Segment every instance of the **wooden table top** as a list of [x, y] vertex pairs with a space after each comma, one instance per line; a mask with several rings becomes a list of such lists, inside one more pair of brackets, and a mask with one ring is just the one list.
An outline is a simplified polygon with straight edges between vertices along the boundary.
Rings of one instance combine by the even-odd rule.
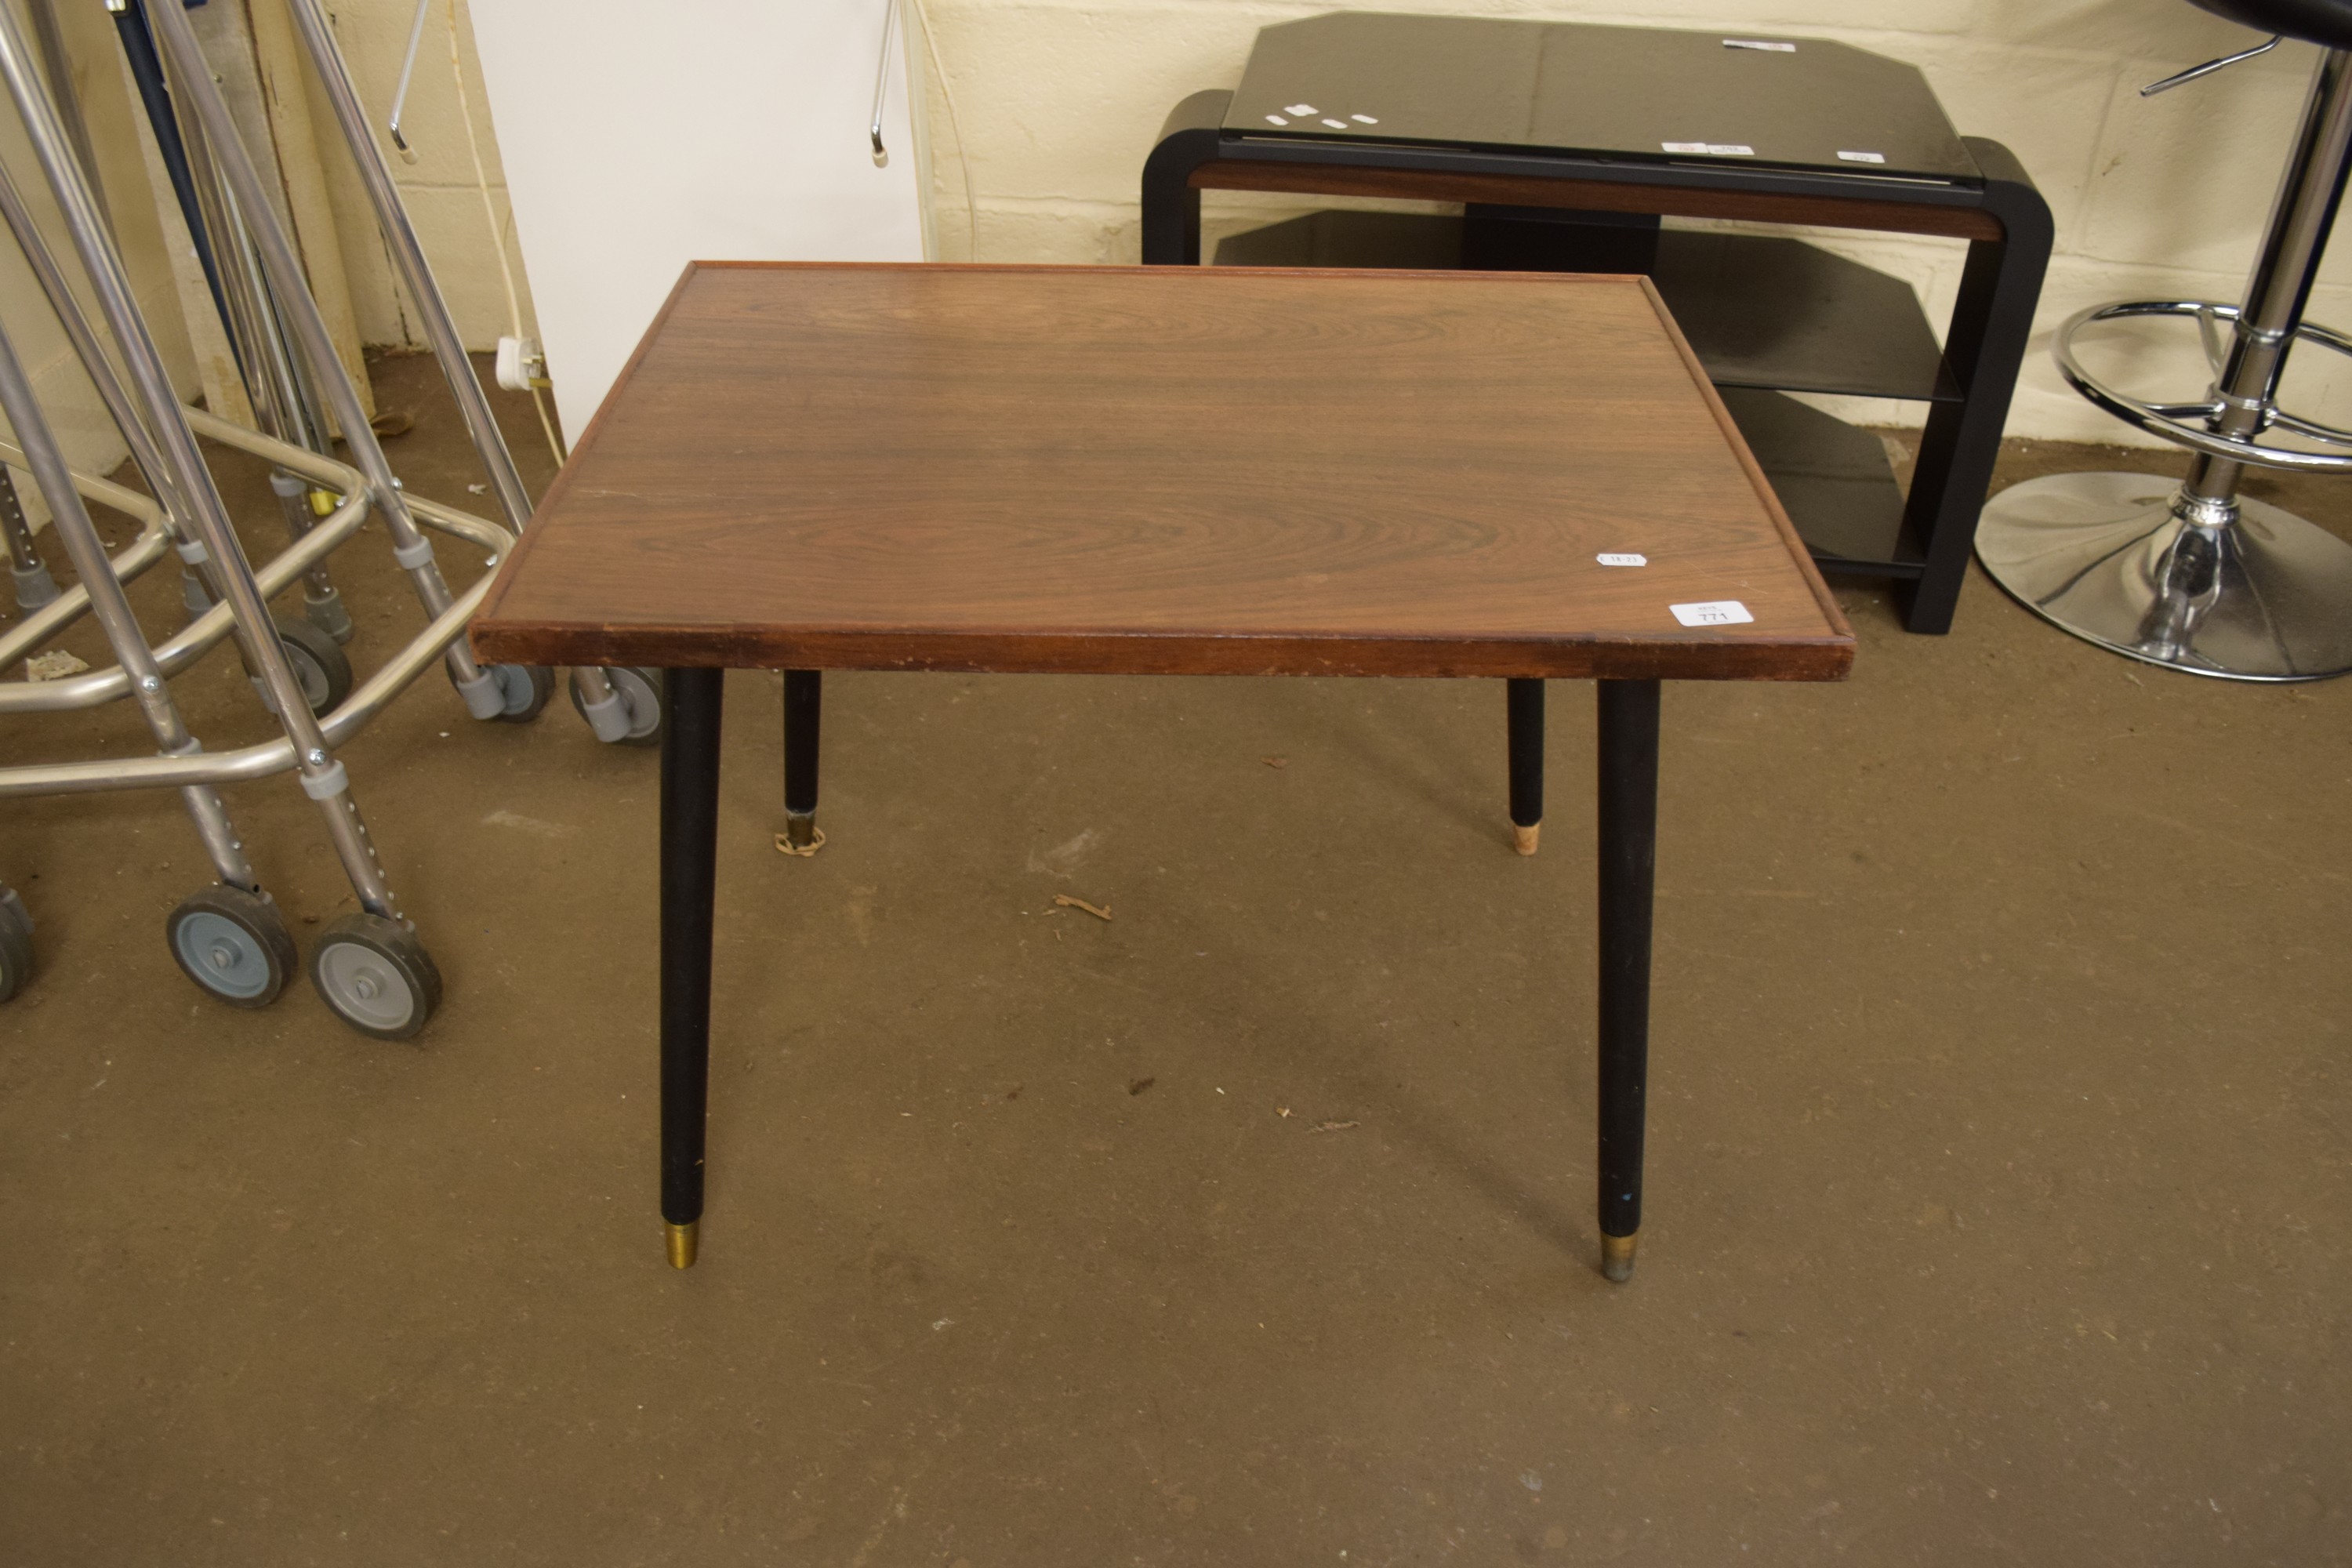
[[1683, 679], [1837, 679], [1851, 665], [1852, 635], [1726, 413], [1645, 279], [1588, 276], [1242, 269], [699, 263], [689, 268], [572, 457], [471, 628], [480, 658], [529, 663], [1033, 671]]

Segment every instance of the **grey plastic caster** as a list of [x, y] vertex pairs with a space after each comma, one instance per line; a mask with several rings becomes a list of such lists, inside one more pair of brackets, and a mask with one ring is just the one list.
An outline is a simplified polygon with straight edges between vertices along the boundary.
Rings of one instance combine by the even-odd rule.
[[504, 709], [494, 717], [498, 722], [527, 723], [536, 720], [554, 696], [554, 673], [550, 668], [499, 665], [488, 668], [505, 700]]
[[354, 636], [354, 625], [337, 590], [331, 587], [320, 596], [313, 597], [306, 586], [304, 601], [304, 616], [308, 622], [331, 637], [338, 646], [348, 644]]
[[[613, 743], [642, 747], [658, 746], [663, 718], [661, 678], [656, 670], [635, 667], [612, 667], [604, 671], [615, 694], [621, 698], [629, 719], [629, 729]], [[572, 703], [584, 720], [589, 719], [576, 677], [568, 683]]]
[[404, 1040], [418, 1035], [438, 1007], [443, 986], [436, 965], [410, 926], [380, 915], [361, 913], [342, 917], [326, 926], [314, 948], [309, 969], [314, 985], [324, 1003], [354, 1030], [379, 1039]]
[[33, 921], [14, 889], [0, 888], [0, 1003], [9, 1000], [21, 989], [30, 973], [33, 963]]
[[174, 959], [194, 982], [218, 999], [239, 1008], [259, 1008], [276, 1000], [298, 965], [298, 953], [277, 907], [267, 896], [226, 884], [201, 889], [180, 904], [167, 919], [167, 936]]
[[334, 710], [349, 695], [353, 684], [353, 673], [348, 658], [331, 634], [305, 618], [282, 616], [273, 617], [275, 627], [308, 706], [314, 716], [323, 716]]
[[57, 599], [61, 593], [47, 566], [37, 560], [28, 567], [12, 567], [16, 602], [19, 610], [28, 613], [40, 608]]

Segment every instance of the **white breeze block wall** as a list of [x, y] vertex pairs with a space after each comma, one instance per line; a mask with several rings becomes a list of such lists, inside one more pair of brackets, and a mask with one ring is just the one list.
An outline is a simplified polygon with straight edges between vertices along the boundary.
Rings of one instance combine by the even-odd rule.
[[[404, 113], [402, 132], [419, 159], [407, 164], [381, 140], [405, 205], [465, 342], [475, 351], [489, 350], [509, 330], [509, 306], [494, 245], [491, 213], [502, 232], [514, 276], [525, 335], [536, 332], [529, 286], [515, 237], [497, 138], [465, 0], [433, 0]], [[313, 96], [320, 163], [326, 172], [361, 337], [370, 344], [421, 349], [428, 346], [374, 223], [373, 215], [323, 100]], [[335, 0], [329, 5], [339, 44], [362, 101], [379, 131], [394, 99], [415, 10], [415, 0]], [[470, 110], [485, 180], [479, 181], [466, 133], [465, 109]], [[450, 14], [455, 5], [457, 65], [453, 67]], [[643, 26], [659, 26], [659, 6], [646, 10]], [[485, 181], [489, 189], [489, 214], [481, 195]], [[283, 0], [249, 0], [255, 5], [281, 4]]]
[[[2010, 424], [2011, 433], [2055, 438], [2125, 440], [2125, 429], [2065, 390], [2047, 361], [2048, 329], [2081, 307], [2119, 298], [2238, 298], [2316, 52], [2300, 44], [2149, 100], [2136, 96], [2140, 84], [2259, 39], [2179, 0], [1662, 0], [1643, 8], [1515, 0], [1367, 0], [1353, 6], [1247, 0], [926, 0], [977, 187], [978, 258], [990, 261], [1133, 262], [1138, 258], [1137, 193], [1141, 164], [1169, 109], [1191, 91], [1236, 86], [1257, 27], [1349, 7], [1765, 32], [1836, 38], [1918, 65], [1960, 132], [2006, 142], [2039, 184], [2053, 209], [2058, 238], [2037, 334]], [[1940, 326], [1958, 282], [1960, 251], [1952, 244], [1847, 234], [1830, 237], [1835, 248], [1910, 279]], [[931, 113], [939, 242], [948, 260], [965, 255], [964, 193], [948, 117], [934, 83]], [[1211, 192], [1203, 207], [1209, 245], [1223, 233], [1330, 203]], [[2332, 354], [2308, 352], [2289, 381], [2302, 412], [2345, 415], [2352, 381]], [[2179, 352], [2141, 354], [2136, 366], [2187, 395], [2203, 388], [2202, 362], [2183, 335]], [[2315, 318], [2352, 327], [2352, 255], [2340, 246], [2314, 302]]]

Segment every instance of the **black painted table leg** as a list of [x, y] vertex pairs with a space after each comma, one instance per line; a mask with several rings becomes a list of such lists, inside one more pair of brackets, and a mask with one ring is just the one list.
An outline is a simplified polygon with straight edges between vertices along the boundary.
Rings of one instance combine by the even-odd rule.
[[1515, 847], [1519, 854], [1530, 856], [1537, 852], [1543, 807], [1545, 717], [1545, 682], [1539, 679], [1513, 679], [1507, 680], [1509, 808]]
[[793, 850], [813, 851], [816, 837], [814, 819], [818, 803], [820, 743], [823, 676], [821, 671], [790, 670], [784, 673], [783, 711], [784, 800], [786, 816], [786, 842]]
[[1647, 1059], [1661, 685], [1655, 680], [1603, 680], [1599, 682], [1599, 868], [1598, 1186], [1604, 1275], [1623, 1281], [1633, 1273], [1640, 1222]]
[[666, 672], [660, 800], [660, 1011], [661, 1205], [671, 1265], [683, 1269], [694, 1263], [703, 1202], [716, 846], [723, 674], [719, 668], [674, 668]]

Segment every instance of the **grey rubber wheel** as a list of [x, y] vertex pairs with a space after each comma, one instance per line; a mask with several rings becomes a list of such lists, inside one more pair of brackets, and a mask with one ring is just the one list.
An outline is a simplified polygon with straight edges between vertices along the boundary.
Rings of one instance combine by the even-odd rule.
[[33, 921], [14, 889], [0, 888], [0, 1002], [5, 1002], [16, 994], [30, 975], [33, 963]]
[[525, 724], [537, 719], [552, 699], [555, 682], [553, 671], [549, 668], [498, 665], [488, 668], [506, 702], [502, 711], [494, 717], [497, 721]]
[[[604, 674], [622, 700], [630, 719], [630, 729], [614, 743], [642, 747], [658, 746], [663, 718], [662, 681], [657, 670], [637, 667], [606, 667]], [[585, 721], [585, 705], [575, 676], [569, 685], [572, 703]]]
[[324, 717], [347, 699], [353, 683], [353, 673], [348, 658], [332, 635], [303, 617], [273, 616], [279, 639], [312, 715]]
[[184, 973], [203, 989], [230, 1005], [247, 1008], [265, 1007], [278, 996], [299, 963], [295, 945], [275, 904], [267, 896], [226, 884], [201, 889], [178, 905], [166, 921], [166, 934], [173, 954]]
[[311, 980], [321, 999], [352, 1028], [378, 1039], [405, 1040], [421, 1032], [441, 1000], [442, 984], [436, 965], [410, 926], [383, 916], [363, 912], [343, 917], [326, 926], [314, 948], [310, 965]]

